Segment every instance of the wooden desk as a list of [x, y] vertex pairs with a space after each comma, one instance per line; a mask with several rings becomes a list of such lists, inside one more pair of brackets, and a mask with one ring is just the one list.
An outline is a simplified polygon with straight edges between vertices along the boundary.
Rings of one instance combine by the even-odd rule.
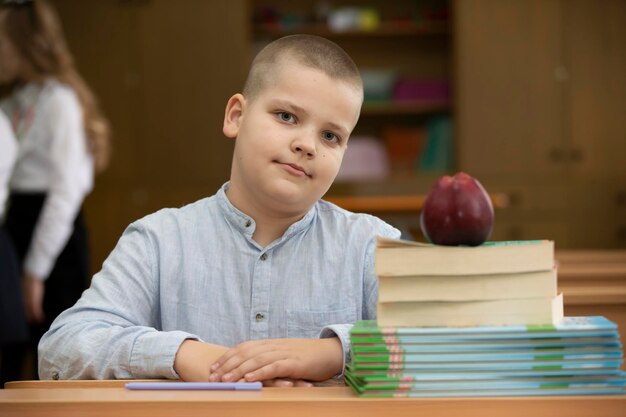
[[364, 399], [356, 397], [348, 387], [282, 388], [265, 388], [259, 392], [171, 391], [129, 391], [122, 387], [126, 381], [26, 381], [7, 384], [7, 389], [0, 390], [0, 415], [4, 417], [23, 416], [69, 417], [80, 416], [84, 417], [102, 415], [118, 417], [133, 416], [165, 417], [182, 416], [301, 417], [313, 416], [370, 417], [379, 416], [408, 417], [424, 416], [433, 417], [488, 417], [492, 416], [521, 417], [553, 417], [557, 416], [578, 417], [600, 416], [605, 417], [626, 417], [626, 396], [521, 397], [403, 399]]

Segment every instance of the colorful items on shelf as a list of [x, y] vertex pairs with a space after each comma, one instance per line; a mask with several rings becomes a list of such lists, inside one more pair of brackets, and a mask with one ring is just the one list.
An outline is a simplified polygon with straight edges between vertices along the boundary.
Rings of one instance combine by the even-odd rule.
[[450, 116], [439, 116], [431, 119], [424, 126], [412, 127], [389, 126], [383, 130], [381, 138], [366, 136], [355, 136], [351, 138], [339, 172], [336, 181], [343, 182], [380, 181], [392, 176], [397, 178], [402, 177], [409, 177], [421, 172], [447, 172], [453, 168], [452, 130]]
[[413, 104], [424, 103], [448, 103], [450, 99], [450, 89], [448, 80], [442, 79], [409, 77], [405, 76], [398, 76], [398, 72], [392, 68], [361, 68], [360, 70], [364, 88], [365, 103]]
[[383, 180], [387, 178], [390, 172], [389, 160], [387, 150], [381, 141], [375, 137], [363, 136], [353, 136], [349, 141], [349, 145], [344, 155], [340, 171], [337, 176], [337, 181], [355, 182]]
[[418, 162], [417, 169], [423, 172], [445, 172], [451, 170], [454, 165], [454, 154], [452, 130], [452, 123], [449, 116], [438, 116], [430, 120], [426, 125], [427, 133], [427, 139], [422, 153]]
[[370, 6], [333, 6], [329, 1], [317, 1], [309, 8], [303, 8], [299, 5], [292, 8], [269, 4], [258, 5], [254, 11], [254, 24], [265, 30], [278, 31], [305, 31], [312, 26], [321, 27], [333, 32], [369, 32], [378, 30], [382, 25], [388, 28], [396, 28], [400, 30], [413, 29], [418, 30], [427, 28], [431, 25], [445, 25], [449, 20], [449, 9], [447, 1], [436, 1], [416, 2], [409, 8], [392, 4], [381, 9]]
[[397, 79], [397, 71], [390, 68], [360, 68], [360, 72], [363, 83], [364, 91], [364, 99], [366, 103], [377, 102], [390, 102], [394, 91]]
[[427, 133], [423, 127], [394, 127], [385, 128], [383, 134], [383, 138], [388, 150], [391, 168], [395, 176], [399, 176], [414, 175], [416, 171], [416, 165], [420, 158]]
[[376, 9], [369, 7], [341, 7], [331, 12], [328, 17], [327, 22], [328, 28], [332, 31], [336, 32], [357, 31], [373, 31], [379, 28], [380, 18], [378, 11]]
[[438, 79], [420, 79], [405, 77], [400, 77], [394, 84], [392, 98], [394, 102], [419, 102], [423, 101], [430, 102], [448, 102], [450, 97], [449, 84], [448, 80]]

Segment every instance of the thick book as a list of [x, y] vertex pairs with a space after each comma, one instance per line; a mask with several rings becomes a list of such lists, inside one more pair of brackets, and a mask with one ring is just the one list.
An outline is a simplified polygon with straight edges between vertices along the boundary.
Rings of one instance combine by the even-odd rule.
[[377, 321], [380, 326], [444, 327], [492, 326], [557, 324], [563, 319], [563, 297], [560, 293], [557, 297], [548, 297], [501, 300], [462, 301], [456, 302], [403, 302], [377, 303]]
[[554, 242], [546, 240], [486, 242], [476, 247], [460, 246], [445, 246], [378, 237], [375, 255], [375, 272], [377, 276], [452, 275], [466, 275], [516, 273], [536, 271], [551, 271], [554, 266]]
[[471, 275], [424, 275], [402, 276], [379, 276], [379, 302], [426, 301], [465, 301], [549, 297], [553, 297], [557, 292], [557, 281], [556, 268], [551, 270], [516, 273], [483, 274]]

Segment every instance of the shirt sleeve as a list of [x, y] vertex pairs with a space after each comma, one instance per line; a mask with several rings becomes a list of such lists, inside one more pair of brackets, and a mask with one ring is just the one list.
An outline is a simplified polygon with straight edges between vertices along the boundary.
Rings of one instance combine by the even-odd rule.
[[59, 315], [39, 344], [39, 375], [41, 379], [100, 379], [179, 378], [173, 367], [176, 353], [182, 342], [187, 339], [201, 340], [198, 336], [182, 331], [159, 331], [160, 323], [158, 260], [154, 236], [136, 222], [127, 228], [117, 245], [105, 262], [102, 269], [93, 279], [91, 287], [84, 293], [76, 305]]
[[10, 123], [2, 111], [0, 111], [0, 223], [2, 222], [4, 214], [5, 205], [8, 194], [8, 185], [12, 170], [17, 154], [17, 145]]
[[93, 162], [86, 143], [80, 103], [70, 90], [57, 90], [42, 109], [42, 121], [45, 126], [42, 131], [49, 135], [50, 155], [50, 186], [41, 212], [34, 229], [32, 241], [25, 257], [24, 269], [40, 279], [47, 279], [60, 253], [65, 246], [73, 230], [73, 223], [87, 193], [91, 190], [93, 182]]
[[[378, 235], [390, 238], [399, 239], [401, 234], [399, 230], [385, 224], [386, 227], [382, 228], [379, 232], [368, 241], [365, 255], [363, 272], [364, 288], [362, 312], [361, 320], [372, 320], [376, 319], [376, 308], [378, 297], [378, 280], [374, 272], [374, 259], [376, 244], [376, 236]], [[342, 372], [338, 374], [334, 378], [342, 378], [346, 366], [351, 360], [351, 354], [350, 331], [354, 324], [333, 324], [324, 327], [320, 333], [320, 338], [338, 337], [342, 345], [344, 355], [343, 360]]]

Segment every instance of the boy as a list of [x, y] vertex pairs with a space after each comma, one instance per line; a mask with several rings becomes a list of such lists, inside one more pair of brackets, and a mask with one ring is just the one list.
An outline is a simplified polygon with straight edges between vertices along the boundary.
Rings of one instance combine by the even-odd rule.
[[213, 196], [176, 210], [162, 210], [130, 225], [78, 304], [60, 315], [38, 346], [41, 379], [94, 378], [178, 378], [188, 381], [263, 381], [265, 385], [294, 386], [327, 379], [341, 373], [348, 358], [348, 329], [356, 320], [374, 318], [378, 284], [373, 273], [373, 254], [376, 235], [399, 238], [400, 232], [373, 216], [350, 213], [321, 200], [338, 172], [349, 136], [357, 122], [363, 98], [362, 84], [358, 70], [348, 55], [335, 44], [317, 36], [293, 35], [272, 42], [256, 56], [242, 94], [232, 96], [226, 106], [223, 130], [227, 137], [236, 139], [230, 180]]

